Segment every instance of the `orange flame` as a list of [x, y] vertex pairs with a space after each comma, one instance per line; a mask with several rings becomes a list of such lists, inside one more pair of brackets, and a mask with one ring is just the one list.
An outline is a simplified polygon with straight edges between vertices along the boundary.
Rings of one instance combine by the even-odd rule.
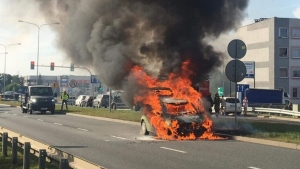
[[[212, 140], [217, 139], [222, 139], [219, 137], [214, 135], [211, 129], [212, 125], [212, 121], [205, 113], [204, 106], [201, 98], [201, 94], [192, 88], [192, 84], [189, 78], [193, 73], [189, 68], [190, 62], [186, 60], [183, 64], [181, 68], [181, 72], [178, 74], [171, 73], [166, 80], [162, 81], [156, 78], [152, 78], [143, 71], [142, 67], [136, 66], [132, 68], [132, 72], [133, 76], [137, 79], [138, 84], [145, 87], [145, 90], [141, 90], [135, 95], [134, 100], [136, 104], [140, 103], [144, 106], [143, 113], [145, 113], [150, 120], [151, 125], [155, 128], [156, 132], [157, 138], [161, 139], [172, 140], [185, 140], [208, 139]], [[162, 113], [162, 109], [158, 95], [172, 95], [172, 98], [175, 98], [187, 100], [191, 104], [187, 104], [183, 106], [177, 106], [167, 105], [167, 110], [168, 108], [170, 114], [175, 115], [184, 110], [195, 110], [192, 106], [193, 104], [198, 111], [189, 111], [188, 114], [196, 114], [202, 112], [204, 117], [204, 121], [201, 125], [194, 123], [189, 127], [196, 130], [201, 129], [205, 131], [201, 135], [197, 135], [197, 133], [177, 133], [181, 131], [180, 129], [186, 127], [177, 120], [173, 120], [168, 124], [161, 115]], [[156, 87], [164, 87], [168, 88], [172, 90], [172, 92], [164, 90], [161, 91], [149, 90], [149, 88], [154, 88]], [[151, 106], [146, 108], [145, 105]]]

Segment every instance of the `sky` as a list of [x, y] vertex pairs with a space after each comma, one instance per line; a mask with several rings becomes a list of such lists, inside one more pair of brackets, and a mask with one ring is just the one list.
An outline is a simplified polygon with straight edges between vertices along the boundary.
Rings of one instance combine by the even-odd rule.
[[[6, 69], [5, 71], [7, 74], [23, 76], [32, 75], [36, 75], [38, 69], [30, 70], [30, 62], [33, 61], [36, 63], [38, 50], [38, 27], [30, 24], [19, 22], [17, 21], [21, 20], [39, 25], [47, 23], [43, 17], [35, 3], [30, 4], [25, 0], [0, 0], [0, 45], [0, 69], [0, 73], [4, 73], [5, 57], [5, 49], [2, 45], [6, 45]], [[300, 18], [300, 4], [299, 0], [289, 0], [285, 1], [281, 0], [250, 0], [248, 7], [246, 10], [247, 16], [243, 21], [241, 26], [254, 23], [254, 19], [278, 17], [285, 18]], [[60, 25], [45, 25], [40, 28], [39, 43], [39, 65], [50, 65], [51, 62], [55, 62], [55, 66], [70, 66], [71, 62], [67, 57], [56, 45], [57, 38], [59, 38], [51, 28], [52, 26], [59, 27], [64, 23], [60, 23]], [[75, 71], [71, 72], [69, 68], [56, 68], [51, 72], [49, 67], [44, 68], [39, 66], [39, 74], [44, 75], [78, 75], [89, 76], [89, 73], [85, 70], [75, 68]], [[229, 32], [229, 33], [221, 35], [218, 39], [210, 40], [215, 49], [224, 52], [227, 46], [217, 44], [223, 43], [228, 44], [234, 37], [234, 32]], [[89, 68], [93, 74], [98, 74]], [[12, 45], [20, 43], [22, 45]]]

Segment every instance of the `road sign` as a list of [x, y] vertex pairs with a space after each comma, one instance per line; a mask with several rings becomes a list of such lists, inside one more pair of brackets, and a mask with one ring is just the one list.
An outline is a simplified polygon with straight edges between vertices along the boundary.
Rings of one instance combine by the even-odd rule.
[[69, 84], [71, 88], [75, 88], [77, 85], [77, 81], [73, 79], [69, 82]]
[[246, 72], [246, 67], [244, 63], [239, 60], [232, 60], [226, 65], [225, 72], [227, 77], [230, 81], [235, 82], [239, 82], [243, 80], [245, 76]]
[[55, 81], [52, 85], [52, 88], [58, 88], [58, 85]]
[[218, 92], [219, 96], [223, 96], [223, 87], [218, 87]]
[[236, 40], [232, 40], [229, 44], [227, 50], [228, 50], [228, 54], [234, 59], [240, 59], [244, 57], [246, 53], [247, 49], [245, 43], [242, 41], [238, 39], [234, 39]]
[[255, 62], [252, 62], [244, 61], [244, 63], [246, 67], [246, 73], [245, 78], [254, 78], [255, 74]]
[[237, 92], [244, 92], [250, 88], [249, 84], [237, 84]]
[[91, 83], [99, 83], [99, 81], [96, 77], [95, 75], [91, 75]]

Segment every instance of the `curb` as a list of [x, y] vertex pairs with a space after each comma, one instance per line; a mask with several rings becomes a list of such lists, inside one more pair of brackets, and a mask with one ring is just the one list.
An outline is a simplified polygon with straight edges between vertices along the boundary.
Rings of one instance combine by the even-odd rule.
[[107, 121], [120, 123], [127, 124], [136, 125], [140, 126], [140, 123], [139, 122], [135, 122], [123, 120], [109, 118], [101, 117], [92, 116], [84, 115], [77, 114], [71, 113], [66, 113], [66, 115], [69, 115], [74, 116], [87, 118], [92, 119]]
[[252, 138], [248, 137], [236, 136], [231, 136], [233, 139], [234, 140], [247, 142], [259, 144], [265, 145], [278, 147], [292, 149], [296, 150], [300, 150], [300, 145], [292, 143], [289, 143], [274, 141], [262, 139]]

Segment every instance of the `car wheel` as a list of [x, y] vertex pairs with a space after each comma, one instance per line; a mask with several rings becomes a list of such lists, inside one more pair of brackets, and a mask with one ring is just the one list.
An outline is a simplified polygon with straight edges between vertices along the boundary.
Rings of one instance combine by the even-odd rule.
[[146, 124], [143, 120], [141, 126], [141, 134], [144, 135], [149, 135], [149, 131], [147, 129]]
[[32, 114], [33, 110], [31, 109], [30, 108], [29, 113]]
[[97, 107], [100, 108], [101, 108], [101, 104], [99, 102]]
[[22, 109], [22, 113], [25, 113], [25, 111], [23, 107], [20, 109]]
[[54, 110], [51, 110], [51, 114], [54, 114]]

